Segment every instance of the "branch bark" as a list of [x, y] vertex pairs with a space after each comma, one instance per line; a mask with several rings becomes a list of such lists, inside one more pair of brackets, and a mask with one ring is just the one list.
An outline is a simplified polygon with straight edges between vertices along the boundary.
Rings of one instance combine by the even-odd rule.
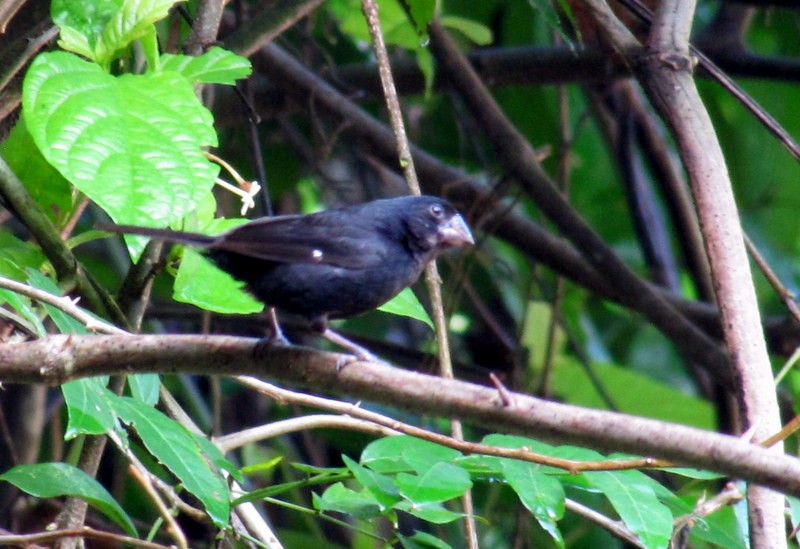
[[581, 445], [604, 451], [624, 452], [670, 460], [679, 464], [712, 470], [776, 489], [788, 494], [800, 495], [800, 461], [737, 438], [699, 429], [623, 414], [589, 409], [542, 400], [514, 392], [508, 406], [494, 388], [402, 370], [382, 363], [354, 362], [338, 372], [336, 366], [342, 355], [321, 352], [295, 346], [275, 346], [256, 357], [257, 340], [224, 336], [80, 336], [58, 335], [31, 342], [0, 345], [0, 379], [4, 383], [41, 383], [54, 384], [89, 376], [125, 373], [177, 373], [211, 375], [252, 375], [310, 388], [317, 392], [348, 395], [354, 399], [365, 399], [417, 413], [459, 418], [495, 431], [516, 433], [560, 443]]
[[[699, 95], [692, 76], [692, 61], [688, 42], [695, 6], [694, 0], [670, 0], [661, 3], [655, 17], [648, 45], [650, 52], [643, 59], [640, 81], [654, 104], [672, 129], [689, 176], [690, 182], [706, 244], [727, 349], [737, 382], [737, 396], [746, 428], [752, 428], [756, 440], [762, 440], [781, 428], [780, 415], [755, 292], [744, 243], [744, 238], [725, 161], [711, 121]], [[786, 548], [783, 512], [784, 501], [781, 495], [752, 485], [748, 491], [750, 531], [753, 547]], [[782, 445], [774, 450], [782, 452]]]

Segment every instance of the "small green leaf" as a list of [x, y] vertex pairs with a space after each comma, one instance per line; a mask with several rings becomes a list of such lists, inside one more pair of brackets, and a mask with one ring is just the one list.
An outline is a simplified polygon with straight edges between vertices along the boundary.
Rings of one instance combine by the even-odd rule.
[[563, 537], [557, 525], [557, 521], [563, 518], [565, 507], [565, 494], [561, 483], [555, 478], [542, 473], [542, 467], [536, 464], [509, 459], [502, 459], [504, 473], [507, 481], [517, 494], [523, 504], [533, 515], [542, 527], [553, 539], [560, 548], [565, 546]]
[[101, 484], [81, 470], [64, 463], [39, 463], [41, 464], [19, 465], [0, 475], [0, 479], [10, 483], [25, 492], [39, 498], [52, 498], [66, 495], [81, 498], [103, 513], [131, 535], [136, 537], [137, 533], [131, 520], [122, 508]]
[[398, 532], [397, 535], [404, 549], [415, 549], [423, 547], [431, 547], [435, 549], [452, 549], [452, 546], [444, 541], [428, 533], [418, 531], [412, 536], [404, 536]]
[[38, 269], [45, 261], [44, 255], [41, 250], [33, 243], [23, 241], [14, 236], [11, 232], [5, 231], [0, 231], [0, 250], [2, 250], [0, 257], [0, 276], [4, 276], [18, 280], [24, 280], [27, 276], [26, 269], [31, 268]]
[[594, 488], [601, 490], [606, 496], [627, 527], [638, 535], [643, 545], [649, 549], [666, 548], [671, 537], [673, 524], [673, 516], [669, 509], [657, 499], [651, 485], [654, 481], [637, 471], [616, 471], [614, 472], [587, 472], [583, 474]]
[[378, 308], [378, 310], [392, 314], [409, 317], [423, 322], [434, 330], [434, 325], [424, 308], [410, 288], [406, 288], [391, 300]]
[[381, 507], [377, 500], [368, 492], [356, 492], [344, 486], [340, 481], [332, 485], [320, 496], [313, 492], [313, 504], [314, 508], [320, 511], [331, 511], [349, 514], [360, 519], [366, 520], [380, 516]]
[[154, 24], [167, 16], [170, 8], [175, 4], [185, 0], [122, 0], [122, 5], [112, 16], [104, 28], [96, 49], [98, 62], [103, 65], [107, 65], [114, 60], [118, 53], [126, 48], [134, 41], [151, 32]]
[[51, 5], [51, 17], [53, 21], [60, 29], [59, 46], [68, 51], [72, 51], [95, 61], [95, 47], [102, 32], [112, 17], [120, 8], [123, 0], [109, 0], [89, 3], [79, 0], [52, 0]]
[[6, 289], [0, 289], [0, 303], [6, 303], [20, 315], [19, 323], [38, 337], [46, 337], [47, 331], [42, 322], [36, 309], [31, 305], [30, 300], [26, 297]]
[[244, 290], [245, 284], [236, 280], [225, 272], [217, 268], [200, 253], [190, 248], [186, 248], [173, 286], [173, 298], [177, 301], [191, 304], [203, 309], [224, 314], [251, 314], [263, 311], [264, 305]]
[[[702, 546], [706, 545], [697, 541], [701, 540], [713, 547], [719, 547], [727, 549], [745, 549], [749, 546], [747, 536], [748, 525], [746, 516], [737, 516], [733, 506], [725, 506], [709, 515], [698, 518], [689, 531], [690, 546]], [[681, 506], [680, 514], [691, 513], [697, 504], [697, 497], [682, 497], [681, 502], [685, 505]], [[787, 498], [790, 505], [790, 513], [794, 519], [797, 515], [792, 511], [793, 507], [791, 500], [794, 498]], [[792, 526], [796, 526], [797, 520], [791, 520]]]
[[114, 405], [107, 397], [108, 393], [105, 389], [108, 383], [108, 376], [102, 376], [77, 380], [62, 384], [61, 388], [67, 408], [68, 418], [67, 428], [64, 437], [68, 440], [83, 434], [103, 434], [109, 431], [120, 429]]
[[153, 406], [158, 402], [161, 382], [159, 374], [136, 374], [127, 376], [127, 382], [131, 391], [132, 396], [148, 405]]
[[398, 435], [379, 439], [371, 443], [363, 450], [360, 462], [371, 469], [383, 473], [397, 472], [412, 469], [419, 473], [424, 473], [437, 462], [451, 462], [463, 456], [460, 452], [435, 443], [406, 435]]
[[[84, 324], [65, 312], [58, 308], [48, 304], [42, 304], [58, 329], [61, 333], [82, 334], [89, 333]], [[50, 279], [37, 270], [28, 268], [25, 273], [28, 275], [28, 283], [35, 288], [42, 290], [56, 296], [61, 296], [63, 291]]]
[[400, 472], [396, 477], [396, 484], [401, 495], [415, 504], [423, 504], [447, 501], [462, 495], [473, 486], [468, 473], [460, 467], [450, 463], [440, 462], [433, 465], [425, 474], [415, 475]]
[[352, 472], [357, 481], [366, 488], [380, 505], [382, 510], [389, 509], [402, 499], [392, 478], [388, 476], [380, 474], [363, 467], [347, 456], [343, 455], [343, 460], [348, 469]]
[[412, 21], [419, 35], [427, 34], [428, 27], [434, 16], [436, 7], [436, 0], [405, 0], [409, 10]]
[[250, 61], [227, 50], [214, 46], [202, 55], [196, 57], [180, 55], [165, 54], [161, 56], [160, 67], [162, 71], [173, 71], [181, 74], [192, 83], [211, 83], [233, 85], [238, 80], [247, 77], [252, 71]]
[[153, 24], [167, 16], [169, 9], [180, 0], [103, 0], [89, 3], [79, 0], [54, 0], [51, 5], [51, 17], [60, 30], [59, 44], [63, 49], [80, 54], [106, 67], [135, 40], [142, 38], [153, 31]]
[[460, 32], [475, 44], [483, 46], [491, 44], [493, 39], [491, 29], [483, 24], [467, 19], [461, 17], [450, 15], [443, 15], [440, 20], [442, 26], [456, 30]]
[[421, 505], [417, 505], [408, 501], [402, 501], [395, 506], [395, 509], [404, 511], [423, 520], [437, 524], [445, 524], [463, 518], [464, 514], [450, 511], [438, 503], [426, 503]]
[[725, 478], [725, 475], [711, 471], [700, 470], [692, 468], [678, 467], [669, 467], [660, 469], [677, 475], [692, 479], [703, 480], [713, 480]]

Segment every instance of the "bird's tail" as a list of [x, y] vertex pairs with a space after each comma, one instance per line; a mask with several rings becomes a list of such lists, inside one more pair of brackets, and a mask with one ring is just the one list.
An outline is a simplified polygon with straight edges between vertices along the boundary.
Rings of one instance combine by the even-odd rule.
[[169, 242], [198, 246], [204, 247], [213, 244], [218, 237], [195, 233], [166, 229], [160, 229], [138, 226], [103, 223], [96, 223], [95, 228], [101, 230], [115, 233], [132, 234], [144, 236]]

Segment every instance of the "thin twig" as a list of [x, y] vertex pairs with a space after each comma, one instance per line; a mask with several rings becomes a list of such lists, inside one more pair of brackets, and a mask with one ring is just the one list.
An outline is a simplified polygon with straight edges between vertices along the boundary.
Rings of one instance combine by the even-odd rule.
[[247, 444], [299, 431], [311, 429], [330, 428], [345, 429], [367, 433], [383, 437], [397, 435], [399, 431], [368, 421], [346, 416], [339, 416], [315, 414], [275, 422], [214, 438], [213, 443], [224, 452], [228, 452]]
[[246, 386], [280, 402], [288, 402], [327, 410], [366, 420], [384, 426], [401, 433], [432, 442], [470, 454], [477, 454], [508, 458], [559, 468], [571, 474], [576, 474], [583, 471], [602, 471], [635, 469], [674, 466], [670, 462], [648, 458], [641, 458], [595, 461], [591, 462], [557, 458], [535, 453], [526, 448], [505, 448], [466, 441], [401, 422], [393, 418], [370, 411], [350, 403], [315, 396], [295, 391], [290, 391], [251, 377], [234, 375], [234, 379]]
[[790, 290], [782, 283], [777, 275], [772, 269], [747, 234], [744, 234], [744, 240], [748, 253], [762, 272], [769, 283], [778, 295], [796, 321], [800, 322], [800, 308], [795, 301], [796, 297], [794, 293]]
[[89, 331], [114, 335], [120, 335], [129, 333], [94, 316], [77, 306], [77, 301], [65, 296], [58, 296], [5, 277], [0, 277], [0, 287], [28, 297], [52, 306], [62, 311], [71, 316], [86, 326]]
[[[9, 83], [35, 55], [58, 35], [59, 29], [54, 26], [44, 31], [41, 35], [29, 41], [28, 45], [22, 53], [14, 62], [9, 64], [7, 69], [0, 75], [0, 90], [4, 90]], [[4, 33], [4, 29], [0, 29], [0, 34]]]
[[[365, 15], [377, 61], [381, 81], [398, 150], [399, 163], [412, 194], [420, 196], [421, 190], [414, 165], [414, 161], [405, 129], [400, 105], [391, 70], [388, 54], [381, 29], [377, 3], [373, 0], [362, 0], [362, 9]], [[447, 327], [441, 291], [442, 281], [435, 261], [431, 261], [425, 268], [425, 280], [432, 304], [441, 375], [449, 379], [454, 377], [447, 332]], [[471, 492], [467, 491], [462, 498], [468, 547], [478, 549], [477, 532], [474, 517], [474, 508]], [[455, 439], [463, 439], [463, 429], [460, 420], [451, 419], [451, 431]]]
[[635, 547], [644, 549], [646, 546], [642, 544], [637, 534], [628, 529], [621, 521], [616, 521], [576, 501], [566, 498], [565, 501], [565, 508], [570, 511], [580, 516], [597, 524], [619, 539], [623, 540]]
[[131, 537], [98, 530], [84, 526], [84, 527], [21, 535], [0, 535], [0, 546], [11, 546], [30, 547], [32, 544], [54, 542], [68, 538], [85, 538], [96, 539], [125, 546], [139, 547], [145, 549], [171, 549], [171, 546], [154, 543]]

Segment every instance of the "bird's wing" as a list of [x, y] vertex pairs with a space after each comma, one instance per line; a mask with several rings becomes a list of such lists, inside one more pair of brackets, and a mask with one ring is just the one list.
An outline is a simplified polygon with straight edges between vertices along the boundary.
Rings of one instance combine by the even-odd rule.
[[338, 215], [333, 212], [322, 212], [311, 216], [291, 215], [255, 220], [233, 229], [217, 238], [208, 248], [237, 253], [246, 256], [271, 261], [287, 263], [315, 263], [357, 269], [378, 265], [385, 261], [388, 252], [386, 241], [355, 218]]

